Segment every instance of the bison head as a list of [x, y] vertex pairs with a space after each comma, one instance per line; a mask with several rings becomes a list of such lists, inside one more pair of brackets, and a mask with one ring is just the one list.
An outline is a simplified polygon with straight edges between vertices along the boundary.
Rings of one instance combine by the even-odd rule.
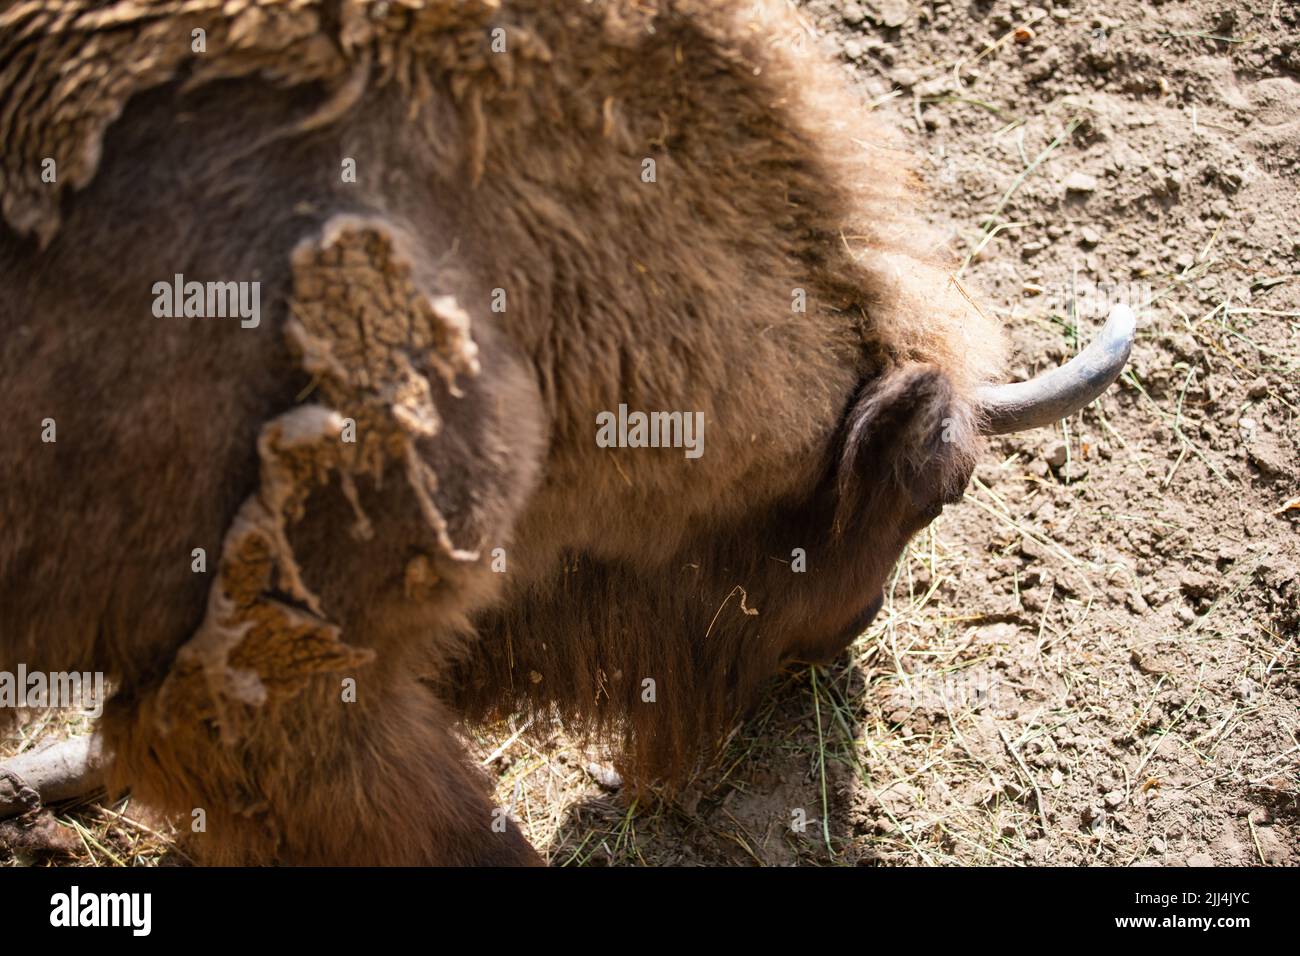
[[1038, 427], [1073, 413], [1101, 394], [1121, 373], [1133, 341], [1134, 314], [1120, 305], [1093, 344], [1062, 367], [1027, 382], [984, 386], [969, 397], [959, 394], [943, 369], [923, 362], [898, 365], [865, 376], [840, 414], [824, 451], [795, 490], [757, 506], [699, 521], [664, 555], [647, 560], [591, 549], [564, 553], [559, 572], [509, 589], [503, 604], [479, 619], [483, 639], [473, 665], [461, 675], [464, 701], [474, 711], [477, 688], [513, 687], [505, 701], [494, 695], [488, 712], [561, 702], [576, 726], [621, 726], [637, 774], [671, 777], [711, 732], [751, 702], [757, 685], [790, 662], [826, 662], [860, 635], [882, 606], [884, 584], [907, 541], [962, 495], [984, 435]]

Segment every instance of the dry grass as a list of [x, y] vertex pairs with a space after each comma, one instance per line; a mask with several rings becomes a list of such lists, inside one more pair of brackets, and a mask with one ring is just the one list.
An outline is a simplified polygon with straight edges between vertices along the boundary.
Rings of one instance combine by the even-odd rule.
[[[104, 802], [104, 795], [98, 792], [84, 799], [54, 807], [52, 815], [58, 831], [48, 851], [35, 854], [29, 852], [5, 853], [4, 835], [0, 832], [0, 865], [16, 866], [47, 863], [80, 866], [151, 866], [166, 862], [184, 862], [184, 855], [173, 846], [176, 831], [170, 823], [151, 813], [137, 811], [129, 796], [109, 804]], [[91, 732], [92, 722], [77, 712], [57, 710], [32, 711], [21, 718], [8, 737], [0, 739], [0, 760], [16, 756], [48, 742]]]

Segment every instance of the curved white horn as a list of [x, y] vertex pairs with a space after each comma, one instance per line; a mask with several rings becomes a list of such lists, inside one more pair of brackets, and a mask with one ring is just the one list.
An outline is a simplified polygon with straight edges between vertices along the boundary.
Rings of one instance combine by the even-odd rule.
[[982, 430], [987, 434], [1003, 434], [1044, 426], [1069, 416], [1100, 396], [1120, 375], [1129, 357], [1134, 339], [1136, 320], [1133, 310], [1126, 305], [1116, 305], [1111, 310], [1102, 331], [1084, 350], [1062, 366], [1025, 382], [983, 386], [977, 392], [977, 399], [982, 415]]

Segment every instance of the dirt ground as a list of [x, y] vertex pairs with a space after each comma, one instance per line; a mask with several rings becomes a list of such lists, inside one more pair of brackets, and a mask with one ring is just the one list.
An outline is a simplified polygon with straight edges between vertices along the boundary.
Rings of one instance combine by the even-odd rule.
[[[876, 108], [895, 120], [919, 155], [936, 222], [950, 226], [962, 283], [1009, 326], [1021, 377], [1062, 362], [1095, 332], [1113, 301], [1142, 306], [1131, 370], [1102, 400], [1060, 426], [994, 441], [965, 496], [914, 543], [898, 569], [880, 617], [837, 665], [786, 675], [682, 796], [630, 807], [606, 761], [556, 732], [539, 741], [515, 726], [477, 733], [474, 748], [499, 781], [498, 795], [552, 865], [1300, 864], [1300, 235], [1300, 9], [1290, 0], [1096, 0], [938, 2], [813, 0], [800, 5], [811, 35], [837, 54]], [[170, 859], [166, 826], [124, 803], [64, 809], [44, 824], [65, 846], [64, 863], [142, 863]], [[27, 748], [62, 728], [44, 717], [0, 745], [0, 754]]]

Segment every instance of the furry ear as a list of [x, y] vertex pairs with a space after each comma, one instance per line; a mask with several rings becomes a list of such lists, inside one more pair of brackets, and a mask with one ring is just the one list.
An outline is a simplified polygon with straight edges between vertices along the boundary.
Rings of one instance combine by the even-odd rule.
[[836, 529], [847, 527], [858, 512], [875, 512], [883, 499], [910, 512], [900, 519], [919, 521], [918, 529], [938, 515], [944, 504], [959, 499], [972, 471], [978, 436], [970, 406], [957, 395], [948, 376], [935, 365], [916, 363], [894, 369], [864, 384], [846, 418], [838, 476], [839, 498], [836, 517]]

